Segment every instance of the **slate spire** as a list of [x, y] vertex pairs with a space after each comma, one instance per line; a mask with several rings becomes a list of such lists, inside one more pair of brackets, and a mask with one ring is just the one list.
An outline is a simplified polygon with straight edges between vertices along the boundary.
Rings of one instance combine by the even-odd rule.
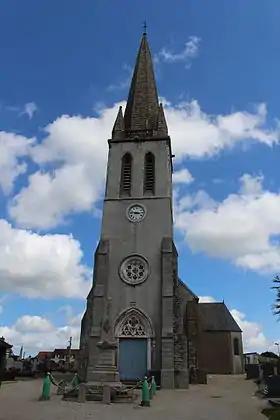
[[158, 135], [161, 136], [168, 136], [168, 129], [166, 121], [163, 107], [162, 103], [160, 103], [158, 111], [158, 116], [157, 125]]
[[124, 132], [125, 130], [124, 121], [122, 109], [122, 106], [120, 106], [113, 128], [112, 133], [112, 139], [119, 139], [117, 140], [124, 138]]
[[145, 136], [145, 132], [150, 131], [157, 130], [157, 124], [159, 107], [158, 96], [155, 80], [152, 58], [148, 42], [145, 27], [137, 57], [126, 106], [124, 117], [125, 130], [137, 134], [137, 131], [141, 137]]

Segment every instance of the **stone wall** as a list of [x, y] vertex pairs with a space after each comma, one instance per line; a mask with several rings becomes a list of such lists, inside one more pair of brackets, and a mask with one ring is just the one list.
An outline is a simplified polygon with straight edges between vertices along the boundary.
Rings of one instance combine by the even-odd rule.
[[[232, 348], [233, 368], [233, 373], [236, 374], [243, 374], [244, 372], [244, 363], [243, 352], [242, 333], [240, 332], [232, 332], [231, 334]], [[234, 354], [234, 339], [238, 339], [239, 347], [239, 354], [237, 355]]]
[[[199, 323], [198, 304], [196, 300], [192, 300], [187, 303], [186, 314], [187, 312], [187, 325], [186, 323], [187, 328], [188, 348], [188, 366], [193, 375], [195, 372], [195, 370], [199, 368], [198, 353], [199, 355], [199, 334], [200, 330], [199, 327]], [[196, 382], [196, 378], [191, 378], [192, 382]]]
[[233, 374], [233, 364], [231, 344], [231, 333], [226, 331], [227, 332], [219, 331], [203, 331], [201, 339], [201, 348], [200, 346], [201, 354], [200, 365], [204, 371], [210, 374]]

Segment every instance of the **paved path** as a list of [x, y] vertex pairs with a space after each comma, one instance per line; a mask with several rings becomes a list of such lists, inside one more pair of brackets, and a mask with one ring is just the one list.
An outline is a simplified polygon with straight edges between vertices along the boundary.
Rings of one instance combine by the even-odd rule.
[[188, 390], [163, 390], [158, 392], [150, 408], [142, 408], [135, 404], [114, 404], [107, 406], [97, 403], [91, 402], [84, 404], [61, 401], [61, 397], [56, 395], [54, 388], [51, 400], [47, 402], [37, 402], [42, 388], [42, 380], [2, 384], [0, 391], [0, 420], [82, 420], [86, 419], [107, 420], [143, 420], [144, 415], [146, 420], [159, 420], [163, 418], [173, 420], [265, 420], [264, 416], [259, 412], [263, 403], [254, 396], [255, 386], [252, 381], [246, 381], [242, 376], [214, 376], [209, 378], [209, 384], [193, 386]]

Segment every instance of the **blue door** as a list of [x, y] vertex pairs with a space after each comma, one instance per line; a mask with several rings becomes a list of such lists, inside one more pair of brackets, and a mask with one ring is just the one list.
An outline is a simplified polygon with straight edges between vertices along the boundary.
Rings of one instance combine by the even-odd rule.
[[119, 340], [119, 359], [118, 368], [120, 375], [120, 380], [142, 380], [147, 373], [147, 340], [138, 338], [125, 338]]

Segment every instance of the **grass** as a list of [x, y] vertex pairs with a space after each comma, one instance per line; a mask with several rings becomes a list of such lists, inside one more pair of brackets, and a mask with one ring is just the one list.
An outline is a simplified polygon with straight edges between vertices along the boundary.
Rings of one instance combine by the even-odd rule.
[[280, 408], [268, 408], [266, 409], [265, 409], [261, 412], [270, 420], [280, 420]]

